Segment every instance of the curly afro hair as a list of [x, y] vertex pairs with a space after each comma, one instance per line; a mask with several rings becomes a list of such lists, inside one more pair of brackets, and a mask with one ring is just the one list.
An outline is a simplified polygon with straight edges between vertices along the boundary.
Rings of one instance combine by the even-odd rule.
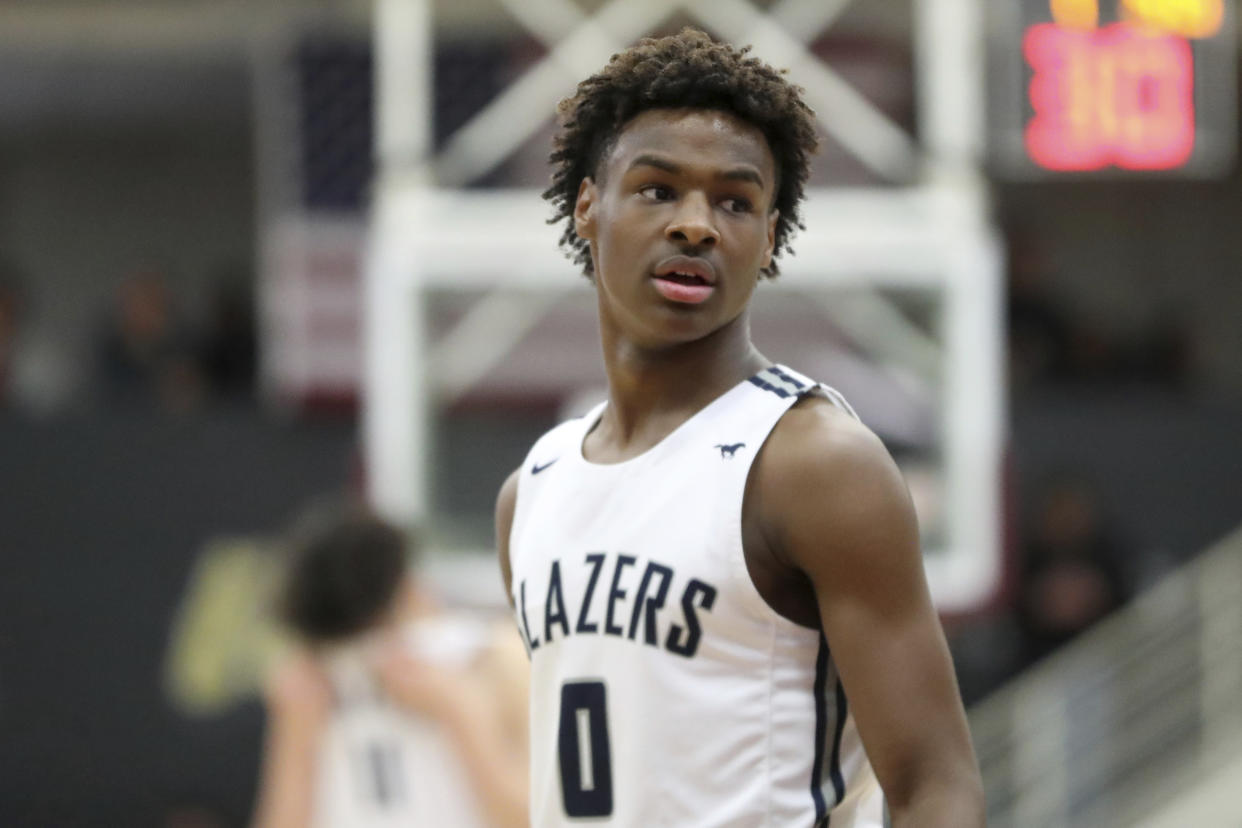
[[542, 195], [555, 206], [550, 225], [565, 221], [560, 245], [589, 278], [594, 270], [587, 243], [574, 230], [573, 213], [581, 181], [594, 175], [627, 123], [644, 110], [664, 108], [706, 109], [727, 112], [757, 127], [765, 136], [776, 162], [777, 184], [773, 208], [780, 210], [775, 232], [774, 261], [762, 274], [771, 277], [779, 273], [775, 257], [790, 249], [790, 238], [795, 229], [804, 229], [799, 213], [811, 156], [819, 146], [813, 113], [801, 98], [801, 90], [768, 64], [729, 44], [715, 42], [705, 33], [688, 27], [675, 36], [644, 39], [631, 48], [612, 57], [606, 68], [578, 84], [576, 94], [559, 103], [560, 130], [554, 142], [552, 183]]

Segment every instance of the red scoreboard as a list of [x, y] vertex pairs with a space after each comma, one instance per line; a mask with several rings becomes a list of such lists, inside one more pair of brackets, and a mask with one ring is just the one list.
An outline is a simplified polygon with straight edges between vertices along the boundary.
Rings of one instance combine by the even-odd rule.
[[1231, 0], [1007, 0], [1018, 5], [1016, 19], [1019, 47], [993, 56], [1008, 65], [1009, 87], [993, 94], [993, 105], [999, 109], [999, 159], [1003, 172], [1024, 176], [1071, 174], [1157, 172], [1205, 176], [1221, 173], [1230, 167], [1234, 157], [1238, 105], [1234, 42], [1236, 24]]

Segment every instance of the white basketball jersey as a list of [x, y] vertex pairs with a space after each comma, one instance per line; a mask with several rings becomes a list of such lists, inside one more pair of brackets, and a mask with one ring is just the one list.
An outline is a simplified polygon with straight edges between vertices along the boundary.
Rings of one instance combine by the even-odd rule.
[[782, 366], [773, 366], [727, 391], [642, 456], [608, 466], [587, 462], [580, 447], [605, 406], [547, 432], [534, 446], [521, 473], [510, 546], [514, 611], [531, 655], [532, 828], [590, 823], [641, 828], [807, 827], [880, 828], [883, 799], [862, 746], [823, 635], [785, 619], [768, 606], [750, 579], [743, 555], [741, 525], [743, 495], [750, 465], [775, 424], [795, 401], [816, 387], [849, 412], [839, 394]]
[[[363, 660], [363, 643], [342, 648], [328, 656], [328, 668], [339, 705], [330, 722], [321, 748], [313, 823], [319, 828], [480, 828], [486, 825], [454, 748], [436, 723], [397, 708], [383, 694]], [[410, 625], [405, 637], [413, 652], [426, 661], [465, 664], [478, 656], [487, 638], [484, 624], [452, 616]]]

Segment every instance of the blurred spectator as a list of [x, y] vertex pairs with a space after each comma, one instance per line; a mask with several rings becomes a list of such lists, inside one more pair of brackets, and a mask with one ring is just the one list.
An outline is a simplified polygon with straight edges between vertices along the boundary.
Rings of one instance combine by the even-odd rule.
[[1165, 316], [1127, 336], [1110, 329], [1110, 320], [1094, 318], [1072, 311], [1051, 287], [1049, 266], [1038, 238], [1018, 231], [1010, 236], [1008, 319], [1010, 378], [1015, 390], [1046, 383], [1087, 383], [1098, 384], [1133, 383], [1181, 388], [1190, 372], [1190, 338], [1186, 324], [1175, 316]]
[[11, 280], [0, 276], [0, 403], [7, 403], [11, 392], [13, 368], [17, 346], [18, 322], [20, 308], [18, 290]]
[[1040, 497], [1033, 525], [1023, 546], [1023, 568], [1018, 605], [1018, 617], [1024, 639], [1027, 663], [1037, 660], [1070, 640], [1128, 600], [1131, 590], [1121, 547], [1104, 521], [1096, 494], [1081, 480], [1064, 476], [1050, 484]]
[[267, 685], [268, 729], [255, 821], [256, 828], [323, 826], [525, 826], [527, 818], [526, 725], [527, 658], [510, 619], [491, 625], [474, 616], [449, 612], [409, 572], [405, 537], [396, 528], [357, 512], [308, 530], [293, 546], [279, 602], [283, 618], [300, 641], [299, 647], [272, 672]]
[[25, 293], [14, 269], [0, 261], [0, 409], [20, 409], [27, 413], [42, 414], [52, 413], [62, 408], [71, 400], [76, 385], [75, 378], [60, 344], [38, 336], [30, 322]]
[[203, 379], [187, 333], [176, 316], [163, 273], [153, 270], [142, 270], [132, 274], [121, 284], [110, 319], [104, 332], [100, 354], [100, 364], [105, 395], [109, 400], [156, 405], [165, 409], [182, 411], [193, 408], [201, 401], [204, 390]]
[[1069, 372], [1073, 327], [1066, 313], [1054, 300], [1047, 286], [1047, 267], [1039, 246], [1028, 236], [1014, 234], [1010, 241], [1010, 276], [1008, 302], [1008, 316], [1010, 371], [1011, 382], [1018, 388], [1037, 382], [1064, 376]]
[[257, 347], [252, 294], [245, 282], [230, 278], [217, 282], [210, 300], [201, 351], [202, 369], [214, 395], [232, 398], [253, 395], [256, 370]]

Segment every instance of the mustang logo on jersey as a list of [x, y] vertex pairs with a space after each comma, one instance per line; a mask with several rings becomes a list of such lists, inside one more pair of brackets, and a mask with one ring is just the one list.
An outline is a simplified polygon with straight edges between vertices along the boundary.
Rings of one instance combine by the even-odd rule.
[[[526, 579], [519, 583], [516, 597], [521, 631], [531, 655], [541, 646], [572, 635], [599, 634], [625, 638], [689, 658], [695, 655], [703, 635], [698, 612], [712, 610], [717, 594], [716, 587], [695, 578], [687, 580], [676, 606], [680, 608], [682, 624], [669, 619], [677, 610], [666, 607], [675, 574], [672, 568], [652, 560], [640, 566], [638, 558], [629, 554], [595, 552], [586, 554], [580, 563], [566, 558], [564, 566], [581, 566], [586, 571], [585, 586], [581, 595], [568, 595], [563, 583], [561, 559], [553, 560], [550, 565], [542, 612], [533, 603], [528, 607]], [[633, 591], [621, 584], [629, 569], [635, 574], [641, 572]], [[610, 572], [609, 587], [601, 584], [601, 574]]]

